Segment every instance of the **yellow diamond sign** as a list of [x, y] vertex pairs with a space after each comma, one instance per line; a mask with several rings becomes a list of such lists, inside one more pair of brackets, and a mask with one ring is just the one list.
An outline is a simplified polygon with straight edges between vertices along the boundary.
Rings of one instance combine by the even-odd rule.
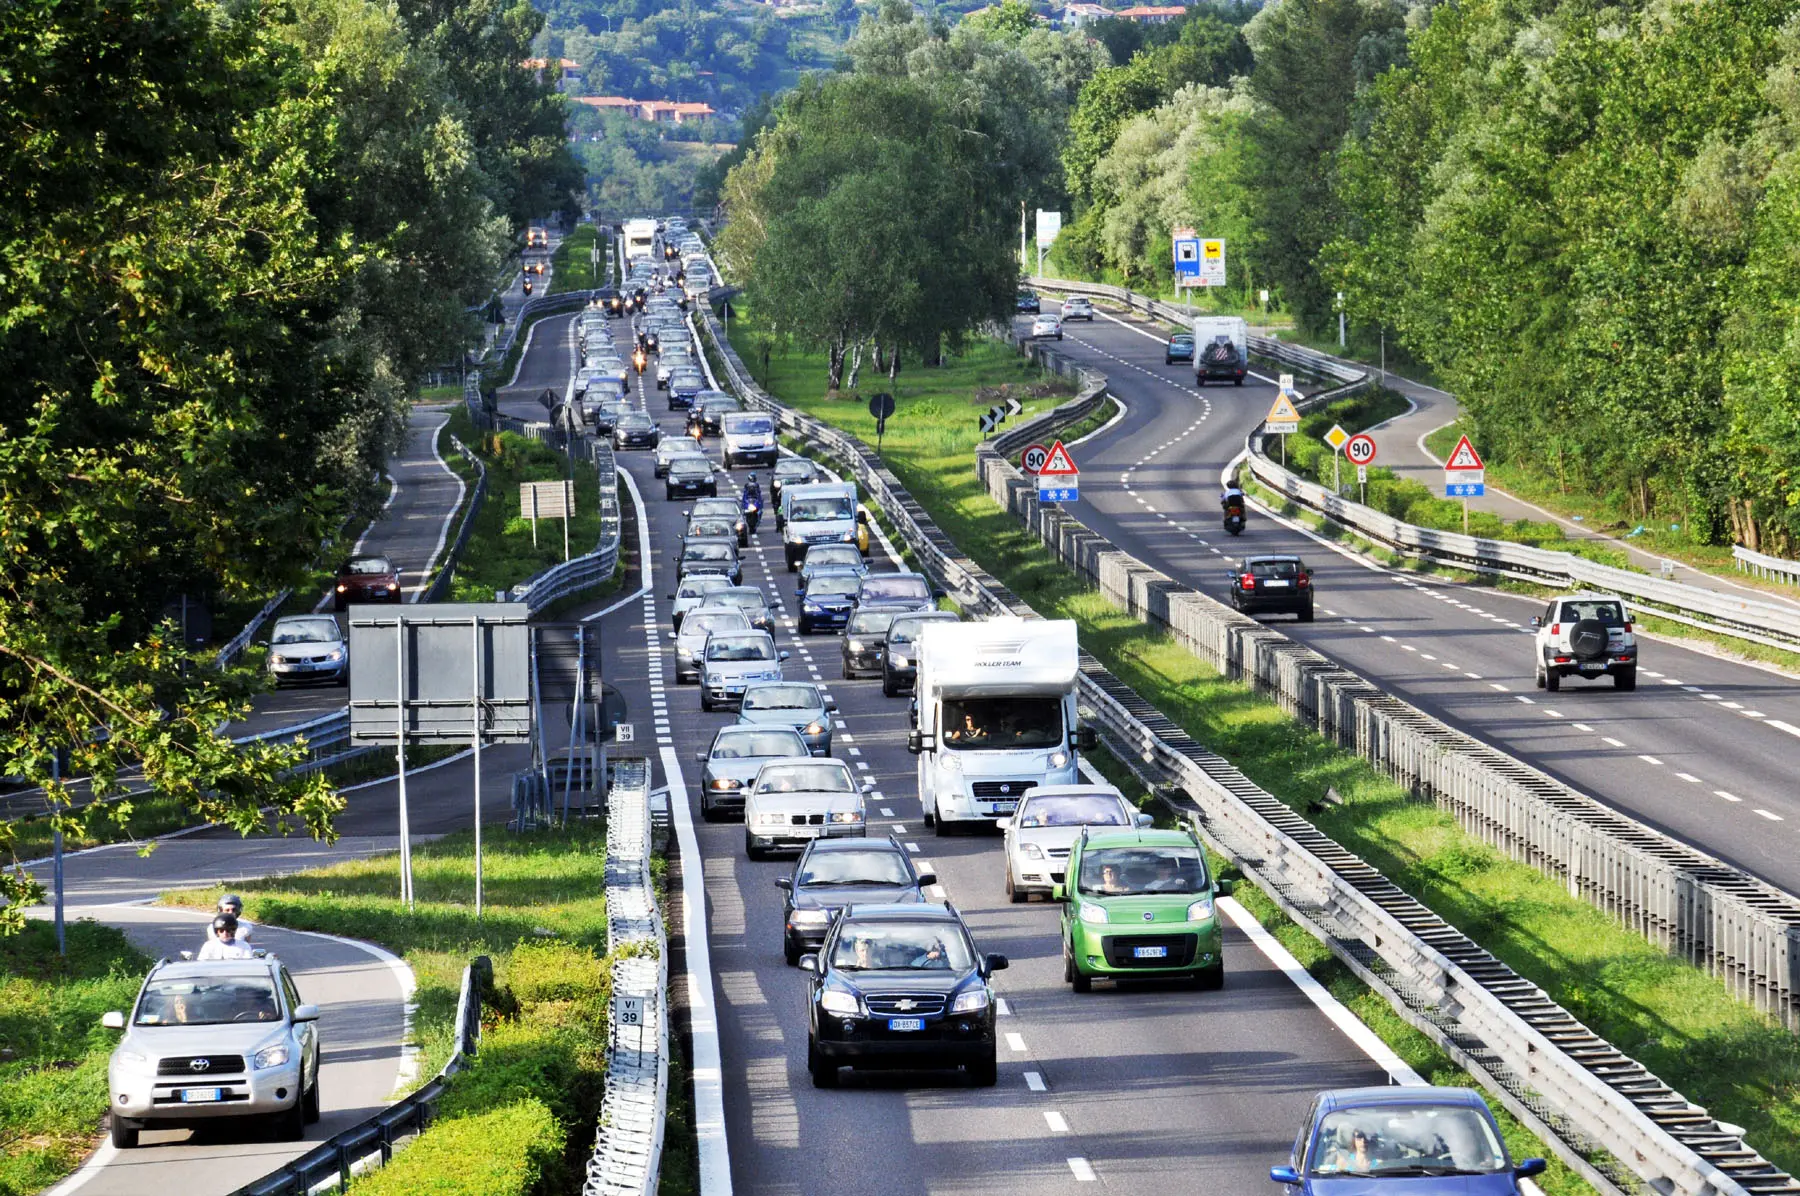
[[1350, 434], [1336, 424], [1325, 434], [1324, 439], [1335, 451], [1339, 451], [1350, 438]]

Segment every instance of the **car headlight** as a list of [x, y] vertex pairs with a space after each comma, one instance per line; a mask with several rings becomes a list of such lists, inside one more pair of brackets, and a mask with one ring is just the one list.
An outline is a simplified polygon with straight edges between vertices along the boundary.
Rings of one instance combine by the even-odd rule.
[[778, 826], [784, 822], [785, 816], [778, 812], [762, 812], [757, 815], [756, 824], [764, 826]]
[[832, 823], [845, 824], [862, 823], [863, 817], [862, 811], [853, 811], [834, 812], [831, 817]]
[[328, 653], [326, 659], [333, 662], [345, 659], [345, 653], [343, 649], [335, 649]]
[[854, 530], [844, 532], [841, 538], [843, 542], [852, 543], [856, 540], [856, 534]]
[[285, 1041], [272, 1044], [256, 1052], [252, 1057], [252, 1069], [261, 1070], [286, 1065], [290, 1058], [289, 1045]]
[[1059, 750], [1050, 753], [1048, 757], [1048, 765], [1050, 769], [1060, 769], [1066, 766], [1070, 760], [1067, 752]]
[[709, 788], [715, 790], [734, 790], [742, 787], [742, 782], [735, 779], [723, 777], [714, 777], [709, 784]]
[[953, 1001], [949, 1011], [952, 1014], [958, 1014], [976, 1012], [988, 1008], [990, 999], [987, 989], [983, 986], [970, 989], [957, 995]]
[[911, 662], [909, 657], [902, 655], [895, 655], [890, 653], [888, 658], [890, 663], [899, 667], [909, 667]]
[[114, 1057], [115, 1061], [121, 1064], [135, 1067], [147, 1065], [150, 1061], [147, 1055], [121, 1047], [115, 1053]]
[[1108, 923], [1109, 919], [1105, 908], [1097, 904], [1090, 904], [1081, 905], [1079, 916], [1080, 920], [1085, 923], [1098, 925]]
[[821, 989], [820, 1006], [824, 1012], [845, 1015], [859, 1015], [861, 1011], [861, 1004], [856, 994], [848, 990], [832, 987]]
[[806, 725], [802, 730], [802, 734], [807, 735], [815, 736], [825, 733], [826, 727], [822, 720], [816, 720]]
[[1212, 896], [1208, 895], [1197, 900], [1188, 906], [1187, 915], [1187, 921], [1205, 921], [1213, 919], [1215, 915], [1215, 908]]
[[846, 645], [847, 649], [852, 652], [861, 652], [865, 650], [864, 645], [861, 641], [853, 640], [849, 640]]
[[1041, 848], [1038, 844], [1029, 842], [1021, 844], [1021, 854], [1027, 858], [1040, 860], [1045, 858], [1044, 854]]
[[821, 926], [829, 923], [829, 915], [823, 910], [796, 909], [789, 915], [789, 922], [793, 925]]
[[819, 612], [823, 609], [821, 605], [813, 600], [809, 598], [803, 601], [803, 608], [815, 612]]
[[786, 538], [786, 542], [797, 546], [804, 544], [804, 538], [802, 534], [795, 530], [790, 525]]

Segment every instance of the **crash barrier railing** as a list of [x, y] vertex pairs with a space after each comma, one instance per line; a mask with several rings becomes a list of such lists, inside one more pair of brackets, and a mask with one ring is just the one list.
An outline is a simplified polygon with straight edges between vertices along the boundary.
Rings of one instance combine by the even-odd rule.
[[[1695, 1195], [1800, 1192], [1800, 1186], [1743, 1145], [1740, 1132], [1727, 1129], [1603, 1041], [1520, 977], [1198, 744], [1090, 658], [1084, 662], [1082, 692], [1097, 721], [1130, 757], [1161, 762], [1177, 777], [1205, 832], [1340, 958], [1376, 986], [1398, 1011], [1489, 1084], [1497, 1097], [1581, 1173], [1608, 1191], [1631, 1189], [1639, 1176], [1663, 1192]], [[1193, 651], [1295, 699], [1282, 702], [1340, 742], [1392, 747], [1396, 775], [1417, 781], [1442, 771], [1473, 787], [1470, 798], [1492, 798], [1483, 774], [1520, 781], [1520, 794], [1539, 797], [1532, 814], [1549, 826], [1566, 805], [1597, 808], [1578, 796], [1560, 806], [1522, 784], [1536, 775], [1497, 753], [1469, 760], [1449, 746], [1480, 747], [1280, 635], [1131, 560], [1058, 508], [1038, 506], [1034, 487], [988, 443], [978, 448], [977, 467], [992, 497], [1032, 526], [1059, 557], [1121, 607], [1172, 632]], [[784, 428], [833, 454], [887, 513], [918, 563], [977, 614], [1032, 617], [1033, 611], [957, 550], [862, 441], [782, 406], [754, 384], [709, 313], [704, 323], [727, 376], [747, 401], [776, 415]], [[1643, 892], [1625, 876], [1596, 871], [1605, 842], [1601, 829], [1569, 817], [1558, 824], [1571, 879], [1625, 917], [1615, 898]], [[1019, 444], [1089, 415], [1102, 402], [1105, 379], [1086, 371], [1078, 398], [1007, 433], [1006, 442]], [[1671, 873], [1658, 910], [1748, 908], [1728, 886], [1705, 890]], [[1461, 822], [1511, 818], [1514, 812], [1485, 801], [1457, 811]], [[1061, 355], [1044, 348], [1039, 356], [1058, 373], [1084, 373]], [[1624, 1169], [1607, 1173], [1588, 1159], [1597, 1143]], [[1800, 958], [1800, 938], [1778, 934], [1789, 958]], [[1615, 816], [1618, 826], [1642, 843], [1650, 834]], [[1747, 953], [1772, 963], [1774, 951]]]
[[[1635, 571], [1603, 565], [1571, 553], [1417, 527], [1344, 498], [1289, 471], [1261, 451], [1261, 438], [1253, 432], [1248, 442], [1248, 461], [1253, 477], [1297, 503], [1309, 507], [1368, 538], [1403, 553], [1475, 571], [1560, 587], [1587, 587], [1619, 593], [1661, 617], [1744, 640], [1780, 647], [1800, 645], [1800, 609], [1788, 604], [1706, 589]], [[1296, 404], [1303, 411], [1323, 406], [1372, 383], [1368, 370], [1319, 352], [1270, 338], [1250, 337], [1252, 354], [1337, 384]], [[1177, 325], [1190, 324], [1192, 315], [1181, 308], [1115, 287], [1033, 277], [1029, 283], [1040, 289], [1100, 296]], [[1763, 561], [1786, 566], [1790, 576], [1800, 576], [1800, 564], [1762, 557]], [[1745, 549], [1733, 550], [1743, 568]]]
[[585, 307], [595, 294], [595, 290], [575, 290], [528, 299], [521, 306], [514, 320], [500, 340], [496, 342], [491, 352], [494, 361], [503, 361], [510, 352], [521, 329], [525, 328], [531, 320], [542, 315]]
[[479, 1050], [482, 1000], [494, 981], [492, 963], [488, 956], [477, 956], [466, 966], [459, 993], [454, 1050], [436, 1077], [421, 1088], [373, 1116], [337, 1134], [263, 1178], [238, 1188], [231, 1196], [308, 1196], [327, 1191], [343, 1192], [354, 1176], [390, 1161], [397, 1147], [429, 1126], [448, 1082]]
[[1765, 580], [1781, 581], [1791, 585], [1800, 585], [1800, 561], [1769, 556], [1740, 545], [1733, 545], [1733, 557], [1739, 571], [1748, 572]]
[[291, 593], [291, 589], [283, 589], [269, 600], [248, 622], [240, 632], [220, 648], [216, 656], [217, 667], [222, 671], [230, 666], [248, 646], [265, 621], [284, 603]]
[[609, 1013], [608, 1067], [595, 1146], [587, 1165], [583, 1196], [648, 1196], [658, 1190], [670, 1065], [667, 936], [651, 880], [652, 833], [649, 765], [645, 758], [615, 758], [608, 795], [606, 894], [609, 952], [615, 959], [612, 969], [613, 1000]]
[[477, 455], [452, 434], [450, 439], [457, 452], [477, 470], [477, 480], [465, 508], [454, 539], [438, 564], [437, 574], [420, 598], [421, 602], [431, 603], [443, 600], [449, 590], [457, 564], [468, 540], [486, 493], [487, 471]]

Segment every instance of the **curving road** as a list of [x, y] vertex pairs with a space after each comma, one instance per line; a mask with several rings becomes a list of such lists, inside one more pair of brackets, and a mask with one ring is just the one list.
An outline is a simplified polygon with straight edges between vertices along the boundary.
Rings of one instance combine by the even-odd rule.
[[1617, 693], [1607, 684], [1571, 683], [1556, 696], [1535, 689], [1529, 619], [1544, 603], [1487, 587], [1443, 582], [1383, 568], [1270, 517], [1254, 514], [1244, 535], [1234, 540], [1220, 529], [1217, 500], [1221, 475], [1274, 399], [1272, 380], [1196, 389], [1191, 368], [1162, 364], [1163, 327], [1102, 312], [1096, 322], [1066, 325], [1063, 351], [1104, 374], [1128, 413], [1075, 454], [1083, 475], [1081, 518], [1108, 539], [1156, 568], [1217, 598], [1225, 596], [1228, 565], [1250, 552], [1299, 552], [1316, 572], [1318, 615], [1310, 626], [1278, 616], [1283, 631], [1438, 717], [1623, 811], [1793, 892], [1800, 892], [1800, 793], [1792, 779], [1800, 765], [1800, 686], [1785, 676], [1669, 642], [1645, 641], [1637, 693]]

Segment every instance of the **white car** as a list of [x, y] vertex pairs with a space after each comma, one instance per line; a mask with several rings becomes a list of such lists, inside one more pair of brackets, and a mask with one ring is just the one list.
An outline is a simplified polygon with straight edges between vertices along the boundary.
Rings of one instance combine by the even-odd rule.
[[1636, 689], [1638, 653], [1629, 612], [1623, 599], [1614, 594], [1586, 593], [1551, 600], [1542, 614], [1533, 617], [1536, 686], [1556, 693], [1564, 677], [1598, 678], [1611, 675], [1618, 690], [1629, 691]]
[[1063, 301], [1061, 308], [1061, 318], [1065, 321], [1081, 319], [1091, 322], [1095, 319], [1092, 300], [1085, 296], [1071, 296]]
[[1030, 337], [1034, 339], [1045, 338], [1063, 339], [1062, 322], [1058, 316], [1046, 313], [1037, 315], [1034, 319], [1031, 328]]
[[747, 798], [744, 806], [746, 855], [759, 860], [768, 849], [803, 848], [811, 839], [866, 836], [865, 790], [873, 788], [873, 779], [860, 783], [847, 764], [835, 759], [815, 758], [805, 761], [776, 761], [762, 766]]
[[697, 575], [682, 579], [673, 597], [672, 621], [675, 628], [680, 628], [687, 614], [708, 604], [708, 599], [714, 594], [732, 587], [728, 579], [711, 575]]
[[701, 708], [708, 712], [721, 708], [734, 709], [741, 704], [746, 685], [756, 682], [783, 680], [782, 662], [788, 658], [789, 652], [776, 650], [771, 634], [763, 631], [748, 631], [741, 633], [715, 632], [709, 635], [701, 653]]
[[675, 641], [676, 667], [677, 684], [697, 683], [701, 677], [702, 657], [708, 637], [716, 632], [754, 632], [749, 620], [739, 607], [697, 606], [683, 618], [679, 631], [670, 632], [670, 638]]
[[1003, 849], [1006, 870], [1004, 889], [1012, 903], [1026, 902], [1034, 892], [1049, 896], [1055, 884], [1064, 883], [1066, 863], [1073, 843], [1088, 826], [1128, 828], [1149, 826], [1153, 820], [1149, 814], [1140, 814], [1117, 789], [1107, 784], [1038, 786], [1028, 790], [1014, 814], [996, 822], [1004, 834]]
[[287, 616], [276, 621], [270, 635], [267, 668], [276, 685], [323, 681], [347, 686], [349, 679], [349, 656], [347, 639], [337, 620], [329, 614]]

